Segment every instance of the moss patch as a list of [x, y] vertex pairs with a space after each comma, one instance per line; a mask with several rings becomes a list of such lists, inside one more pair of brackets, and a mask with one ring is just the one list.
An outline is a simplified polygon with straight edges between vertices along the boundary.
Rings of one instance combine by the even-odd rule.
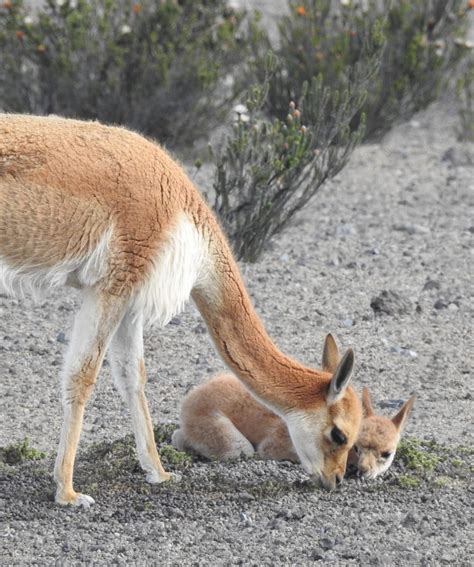
[[397, 458], [401, 460], [406, 467], [411, 470], [428, 471], [434, 470], [440, 459], [438, 452], [436, 452], [432, 446], [415, 438], [408, 438], [401, 441], [397, 453]]
[[46, 454], [31, 446], [29, 440], [25, 437], [21, 442], [4, 447], [0, 447], [0, 462], [2, 462], [11, 465], [15, 465], [28, 460], [37, 460], [45, 458]]
[[389, 473], [393, 485], [403, 488], [417, 488], [423, 484], [435, 489], [461, 484], [469, 481], [472, 475], [472, 459], [474, 452], [471, 448], [462, 446], [454, 447], [439, 444], [433, 441], [420, 440], [413, 437], [409, 437], [402, 440], [399, 446], [394, 464]]
[[419, 488], [421, 485], [421, 480], [418, 478], [414, 476], [410, 475], [401, 475], [397, 478], [397, 482], [400, 487], [404, 489], [408, 489]]

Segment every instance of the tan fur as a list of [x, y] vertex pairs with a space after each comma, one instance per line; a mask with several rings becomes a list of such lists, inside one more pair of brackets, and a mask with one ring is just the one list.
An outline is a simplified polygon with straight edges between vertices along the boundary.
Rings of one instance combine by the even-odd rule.
[[[180, 450], [193, 451], [208, 458], [227, 459], [236, 459], [243, 455], [249, 456], [256, 452], [261, 458], [298, 462], [298, 457], [295, 451], [285, 422], [253, 398], [237, 378], [229, 374], [219, 374], [192, 389], [185, 397], [181, 405], [180, 428], [173, 434], [173, 444]], [[399, 442], [401, 432], [392, 419], [374, 414], [367, 389], [365, 387], [363, 394], [366, 415], [362, 421], [356, 444], [350, 451], [349, 462], [356, 466], [361, 474], [368, 478], [374, 478], [380, 474], [379, 469], [384, 460], [381, 455], [385, 452], [395, 453]], [[412, 406], [414, 398], [410, 398], [397, 415], [402, 415], [406, 418]]]
[[375, 414], [368, 388], [364, 386], [362, 397], [363, 406], [365, 414], [357, 442], [349, 456], [349, 463], [355, 465], [362, 477], [373, 479], [387, 471], [392, 462], [398, 446], [404, 426], [415, 401], [415, 395], [404, 403], [396, 415], [390, 418]]
[[[83, 289], [84, 303], [76, 319], [64, 373], [63, 390], [65, 417], [55, 471], [58, 502], [88, 506], [92, 499], [73, 490], [72, 473], [85, 405], [97, 377], [106, 349], [111, 348], [114, 379], [130, 409], [140, 462], [152, 483], [170, 478], [162, 469], [153, 439], [152, 426], [144, 392], [143, 346], [142, 329], [148, 304], [137, 299], [154, 291], [148, 287], [160, 269], [160, 258], [167, 258], [166, 268], [179, 275], [179, 282], [188, 276], [187, 241], [174, 244], [173, 237], [194, 238], [196, 276], [191, 283], [192, 296], [206, 322], [220, 355], [252, 394], [285, 419], [297, 437], [301, 452], [311, 456], [302, 464], [332, 489], [345, 463], [349, 446], [354, 442], [361, 417], [359, 403], [349, 384], [354, 362], [352, 351], [347, 352], [339, 367], [329, 372], [308, 369], [280, 352], [270, 340], [254, 310], [230, 250], [217, 221], [180, 166], [160, 146], [126, 129], [54, 117], [0, 115], [0, 267], [13, 288], [30, 277], [32, 288], [38, 284], [73, 285]], [[332, 458], [334, 449], [321, 425], [331, 428], [335, 419], [349, 440], [341, 458]], [[327, 463], [320, 463], [310, 431], [318, 431], [318, 442], [327, 454]], [[86, 278], [81, 271], [92, 256], [99, 265]], [[166, 272], [163, 279], [171, 296], [174, 290]], [[182, 297], [176, 297], [174, 308], [181, 305]], [[191, 227], [191, 237], [181, 226]]]

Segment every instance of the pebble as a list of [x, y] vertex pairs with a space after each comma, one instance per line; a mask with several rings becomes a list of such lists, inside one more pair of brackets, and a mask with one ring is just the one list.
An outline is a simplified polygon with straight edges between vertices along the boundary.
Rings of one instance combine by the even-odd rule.
[[60, 331], [57, 336], [56, 338], [57, 342], [61, 343], [62, 344], [68, 344], [69, 342], [64, 332], [62, 331]]
[[399, 223], [392, 226], [395, 231], [405, 232], [410, 235], [419, 234], [427, 234], [431, 232], [429, 227], [424, 226], [412, 223]]

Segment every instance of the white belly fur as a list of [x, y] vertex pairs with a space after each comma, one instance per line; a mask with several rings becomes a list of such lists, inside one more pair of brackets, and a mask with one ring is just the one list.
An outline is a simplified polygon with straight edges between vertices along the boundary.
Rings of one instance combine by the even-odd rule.
[[178, 313], [182, 310], [185, 304], [189, 300], [192, 289], [196, 286], [204, 285], [210, 274], [210, 265], [208, 248], [204, 239], [194, 224], [183, 214], [169, 235], [167, 242], [156, 258], [154, 269], [145, 284], [139, 289], [134, 298], [132, 308], [137, 314], [142, 313], [146, 322], [164, 326]]
[[111, 228], [102, 237], [96, 248], [84, 257], [68, 259], [57, 265], [45, 267], [40, 265], [28, 264], [12, 267], [0, 254], [0, 292], [23, 297], [30, 294], [35, 298], [40, 297], [45, 292], [52, 288], [61, 287], [65, 285], [72, 285], [79, 288], [92, 286], [100, 280], [106, 269], [109, 244], [113, 232]]

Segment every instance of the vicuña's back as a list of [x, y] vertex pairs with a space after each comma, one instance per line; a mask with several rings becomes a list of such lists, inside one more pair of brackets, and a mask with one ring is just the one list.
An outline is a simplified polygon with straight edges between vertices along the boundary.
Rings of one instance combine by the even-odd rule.
[[[167, 241], [177, 232], [179, 238], [188, 237], [191, 242], [174, 243], [186, 255], [185, 246], [204, 237], [203, 225], [213, 224], [213, 217], [180, 167], [157, 145], [134, 133], [121, 128], [106, 127], [98, 123], [66, 120], [58, 117], [45, 118], [9, 115], [0, 120], [0, 253], [9, 266], [3, 266], [5, 283], [13, 287], [15, 274], [6, 274], [7, 268], [31, 277], [31, 288], [75, 282], [79, 287], [97, 285], [116, 296], [131, 293], [152, 274]], [[160, 319], [163, 324], [173, 315], [171, 308], [149, 302], [146, 316]], [[180, 232], [177, 227], [187, 214], [192, 221]], [[159, 304], [170, 299], [155, 297]], [[191, 234], [198, 227], [202, 233]]]
[[180, 166], [156, 144], [122, 128], [52, 117], [0, 115], [0, 287], [11, 292], [34, 292], [65, 284], [83, 289], [83, 303], [75, 321], [63, 375], [64, 421], [55, 469], [57, 502], [88, 506], [93, 499], [73, 491], [72, 474], [85, 406], [95, 382], [105, 353], [109, 349], [114, 380], [131, 413], [139, 460], [151, 483], [170, 479], [161, 465], [154, 441], [152, 424], [144, 392], [146, 378], [143, 354], [143, 323], [148, 320], [166, 324], [192, 296], [224, 361], [255, 396], [285, 420], [303, 466], [331, 489], [343, 478], [348, 453], [355, 440], [361, 417], [360, 403], [349, 384], [355, 360], [350, 349], [339, 363], [324, 371], [311, 370], [281, 353], [271, 341], [254, 310], [227, 242], [213, 215]]

